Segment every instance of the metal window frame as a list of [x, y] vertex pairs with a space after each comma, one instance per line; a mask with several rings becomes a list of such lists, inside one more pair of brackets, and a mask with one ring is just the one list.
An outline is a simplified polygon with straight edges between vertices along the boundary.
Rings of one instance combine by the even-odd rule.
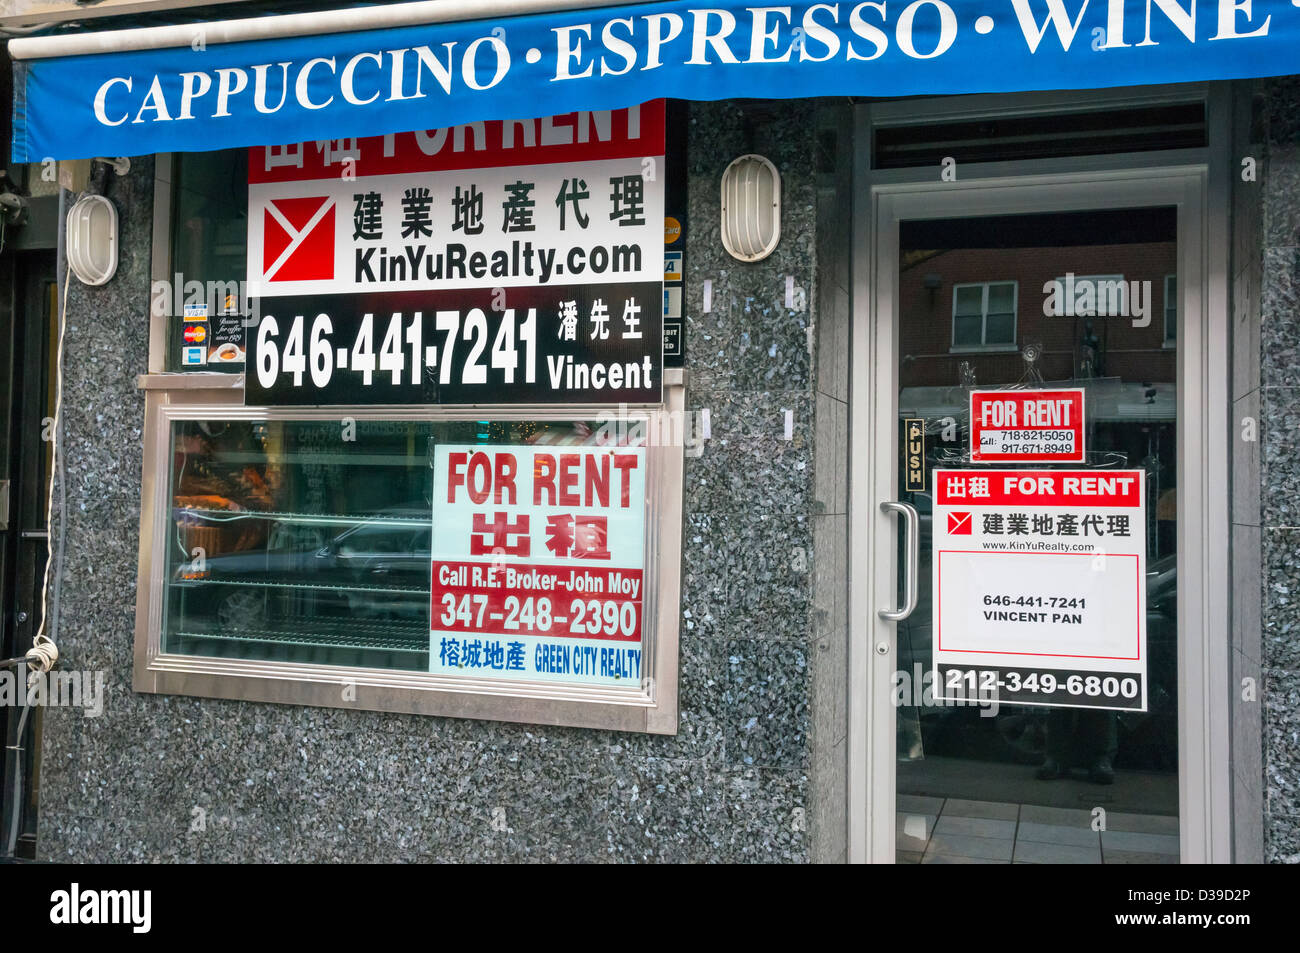
[[[684, 447], [677, 441], [647, 447], [646, 597], [643, 606], [643, 681], [638, 689], [622, 689], [560, 682], [487, 680], [408, 671], [168, 654], [161, 645], [173, 423], [186, 420], [366, 420], [436, 422], [467, 420], [592, 420], [610, 412], [608, 407], [577, 405], [378, 406], [270, 408], [242, 404], [242, 375], [226, 375], [226, 379], [171, 374], [144, 376], [139, 383], [145, 391], [144, 458], [134, 656], [134, 690], [143, 692], [609, 729], [662, 734], [677, 733], [681, 528]], [[627, 407], [628, 418], [683, 414], [685, 390], [679, 372], [665, 388], [665, 404]]]
[[[1025, 211], [1070, 211], [1089, 208], [1176, 204], [1180, 209], [1178, 229], [1180, 273], [1178, 327], [1179, 471], [1179, 653], [1178, 662], [1180, 858], [1183, 863], [1232, 861], [1230, 635], [1230, 556], [1222, 541], [1229, 538], [1231, 328], [1229, 298], [1230, 103], [1225, 83], [1090, 92], [968, 97], [859, 106], [855, 126], [854, 197], [865, 207], [854, 218], [853, 326], [850, 363], [850, 539], [847, 824], [850, 861], [894, 862], [896, 793], [894, 717], [887, 682], [895, 664], [896, 631], [876, 617], [877, 602], [892, 600], [897, 558], [893, 527], [876, 510], [878, 500], [897, 498], [893, 442], [879, 450], [870, 434], [893, 433], [897, 423], [896, 298], [898, 223], [901, 219], [1016, 211], [1016, 196]], [[1121, 103], [1186, 101], [1194, 97], [1206, 102], [1207, 148], [964, 165], [956, 182], [942, 182], [932, 169], [872, 170], [873, 125], [1055, 110], [1065, 113]]]
[[[1177, 273], [1164, 275], [1162, 287], [1162, 307], [1163, 323], [1162, 346], [1171, 347], [1176, 345], [1177, 341], [1177, 330], [1178, 310], [1177, 297]], [[1169, 284], [1171, 280], [1175, 280], [1174, 303], [1173, 309], [1169, 308]], [[1172, 309], [1173, 315], [1173, 328], [1175, 332], [1175, 337], [1170, 338], [1170, 313]]]
[[[684, 440], [648, 446], [646, 538], [643, 615], [643, 682], [639, 690], [541, 681], [500, 682], [404, 671], [165, 654], [161, 648], [166, 528], [168, 524], [172, 423], [192, 419], [267, 420], [394, 420], [430, 422], [461, 420], [604, 420], [614, 409], [601, 405], [531, 405], [260, 407], [243, 404], [244, 374], [189, 372], [164, 373], [168, 317], [151, 317], [149, 371], [137, 381], [145, 396], [144, 438], [133, 687], [140, 692], [606, 729], [655, 734], [677, 734], [678, 711]], [[173, 156], [156, 156], [154, 221], [151, 268], [154, 281], [170, 281], [173, 196]], [[669, 423], [685, 420], [685, 372], [665, 367], [663, 403], [619, 405], [628, 418], [665, 416]], [[356, 699], [344, 700], [344, 685]]]

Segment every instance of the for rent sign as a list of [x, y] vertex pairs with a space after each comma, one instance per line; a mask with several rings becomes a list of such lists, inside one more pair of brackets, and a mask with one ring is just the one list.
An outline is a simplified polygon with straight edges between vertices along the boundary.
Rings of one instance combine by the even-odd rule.
[[1018, 462], [1077, 463], [1085, 459], [1084, 390], [1080, 388], [1052, 390], [1028, 390], [970, 391], [970, 458], [972, 463], [1014, 463]]
[[478, 122], [452, 128], [250, 150], [248, 277], [260, 318], [252, 339], [247, 391], [249, 402], [272, 404], [407, 403], [656, 403], [661, 397], [664, 107], [662, 101], [617, 111], [587, 111], [526, 121]]
[[1140, 470], [936, 470], [933, 527], [934, 656], [936, 696], [952, 700], [978, 698], [1018, 704], [1147, 710], [1145, 474]]
[[562, 681], [638, 688], [642, 685], [646, 458], [645, 448], [538, 447], [445, 444], [435, 449], [430, 647], [430, 672], [474, 678]]

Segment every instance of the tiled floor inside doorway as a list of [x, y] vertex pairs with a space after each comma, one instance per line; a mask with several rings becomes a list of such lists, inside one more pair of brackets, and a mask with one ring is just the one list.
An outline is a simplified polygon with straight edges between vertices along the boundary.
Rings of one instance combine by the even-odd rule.
[[910, 795], [898, 795], [897, 856], [900, 863], [1045, 863], [1146, 864], [1178, 863], [1179, 842], [1177, 817], [1153, 814], [1106, 812], [1103, 830], [1094, 830], [1094, 818], [1089, 810], [1012, 803]]

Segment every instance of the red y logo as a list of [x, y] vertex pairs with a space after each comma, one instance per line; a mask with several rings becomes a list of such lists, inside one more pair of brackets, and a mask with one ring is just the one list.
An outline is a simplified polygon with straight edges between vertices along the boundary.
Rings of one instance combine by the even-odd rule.
[[335, 224], [335, 203], [331, 197], [282, 198], [268, 201], [264, 210], [263, 265], [265, 281], [332, 280], [334, 276]]

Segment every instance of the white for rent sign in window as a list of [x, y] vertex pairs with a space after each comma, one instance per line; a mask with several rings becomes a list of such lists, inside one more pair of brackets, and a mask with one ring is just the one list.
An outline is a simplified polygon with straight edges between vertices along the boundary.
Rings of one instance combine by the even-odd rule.
[[646, 477], [645, 447], [440, 445], [434, 451], [430, 672], [472, 678], [577, 682], [639, 689], [642, 683]]
[[1001, 703], [1139, 710], [1146, 710], [1145, 474], [1140, 470], [936, 470], [933, 527], [934, 656], [936, 696], [951, 700], [996, 699]]

